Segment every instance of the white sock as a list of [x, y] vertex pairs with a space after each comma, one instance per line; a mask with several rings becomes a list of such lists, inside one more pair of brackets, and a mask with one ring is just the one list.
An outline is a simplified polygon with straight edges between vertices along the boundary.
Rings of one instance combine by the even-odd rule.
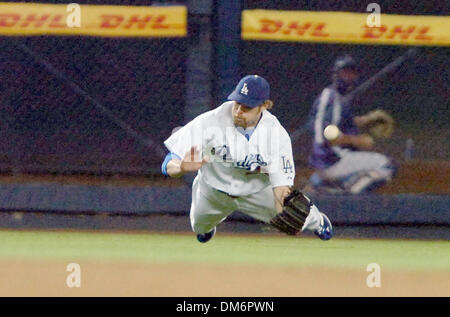
[[367, 188], [367, 187], [375, 182], [383, 180], [389, 181], [391, 172], [389, 171], [386, 173], [379, 172], [375, 171], [372, 171], [368, 173], [368, 174], [361, 177], [350, 187], [350, 192], [353, 194], [358, 194], [360, 193]]
[[308, 217], [307, 217], [303, 226], [301, 230], [303, 232], [304, 230], [315, 231], [319, 229], [321, 224], [322, 222], [323, 224], [323, 218], [318, 209], [315, 205], [312, 205]]

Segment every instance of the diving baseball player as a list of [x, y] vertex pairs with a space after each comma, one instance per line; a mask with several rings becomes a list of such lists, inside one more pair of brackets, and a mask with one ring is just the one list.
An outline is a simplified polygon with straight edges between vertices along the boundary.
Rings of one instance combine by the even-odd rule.
[[334, 64], [333, 73], [333, 82], [331, 86], [325, 88], [315, 101], [310, 115], [309, 126], [313, 136], [313, 148], [310, 157], [310, 165], [315, 168], [315, 173], [310, 177], [310, 182], [317, 191], [340, 192], [356, 194], [370, 191], [391, 180], [395, 170], [394, 166], [389, 158], [379, 153], [370, 151], [374, 145], [374, 140], [370, 135], [360, 133], [360, 129], [368, 125], [368, 116], [353, 116], [351, 101], [343, 98], [356, 87], [358, 83], [359, 75], [356, 63], [351, 56], [347, 55], [337, 59]]
[[241, 79], [235, 89], [228, 97], [229, 101], [212, 110], [200, 115], [170, 136], [164, 143], [169, 151], [162, 165], [162, 173], [172, 177], [178, 177], [190, 172], [197, 172], [192, 187], [192, 200], [190, 214], [191, 225], [199, 241], [203, 243], [209, 241], [215, 234], [217, 225], [227, 218], [233, 211], [238, 210], [254, 218], [270, 224], [279, 230], [293, 236], [303, 230], [311, 230], [323, 240], [329, 240], [333, 235], [331, 222], [310, 200], [299, 191], [290, 189], [294, 185], [295, 170], [290, 137], [274, 115], [267, 111], [274, 105], [270, 98], [270, 87], [265, 79], [257, 75], [250, 75]]

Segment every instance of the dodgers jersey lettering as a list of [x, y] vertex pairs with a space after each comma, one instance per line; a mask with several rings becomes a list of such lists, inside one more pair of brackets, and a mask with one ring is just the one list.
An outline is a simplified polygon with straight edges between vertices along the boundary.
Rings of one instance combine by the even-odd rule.
[[289, 135], [281, 125], [276, 117], [266, 110], [262, 114], [261, 119], [248, 140], [235, 126], [232, 117], [232, 108], [235, 101], [229, 101], [216, 108], [200, 115], [173, 134], [164, 143], [169, 151], [181, 157], [194, 145], [201, 152], [201, 156], [209, 156], [210, 161], [202, 166], [198, 172], [199, 180], [216, 189], [234, 196], [244, 196], [258, 192], [267, 187], [292, 186], [294, 181], [295, 173], [291, 142]]

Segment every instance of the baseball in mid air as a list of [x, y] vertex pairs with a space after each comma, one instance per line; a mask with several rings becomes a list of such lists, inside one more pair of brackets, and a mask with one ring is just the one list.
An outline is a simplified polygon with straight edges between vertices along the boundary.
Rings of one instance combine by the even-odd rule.
[[324, 136], [327, 140], [332, 141], [339, 137], [339, 136], [341, 133], [339, 129], [336, 125], [328, 125], [324, 130]]

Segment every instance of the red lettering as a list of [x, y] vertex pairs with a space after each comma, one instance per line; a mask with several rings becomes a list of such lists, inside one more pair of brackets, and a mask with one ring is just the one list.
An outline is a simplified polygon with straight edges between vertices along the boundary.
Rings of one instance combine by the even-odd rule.
[[400, 37], [400, 39], [406, 40], [414, 31], [415, 30], [415, 26], [411, 26], [405, 30], [403, 30], [402, 26], [396, 26], [387, 37], [387, 38], [392, 39], [396, 37], [398, 34]]
[[124, 19], [124, 17], [119, 15], [101, 15], [101, 17], [103, 20], [100, 25], [101, 28], [116, 28], [121, 24]]
[[152, 18], [152, 16], [146, 16], [143, 18], [138, 17], [140, 16], [135, 15], [133, 16], [131, 16], [124, 28], [130, 28], [134, 25], [137, 24], [137, 27], [140, 29], [144, 29], [151, 20]]
[[423, 27], [421, 27], [418, 31], [419, 34], [415, 36], [415, 39], [420, 40], [432, 40], [432, 37], [426, 35], [430, 28], [427, 26]]
[[162, 15], [156, 17], [156, 21], [155, 22], [152, 26], [153, 29], [166, 29], [170, 26], [162, 23], [166, 20], [166, 16]]
[[20, 26], [23, 27], [28, 27], [31, 23], [35, 23], [35, 27], [41, 27], [46, 21], [50, 16], [49, 14], [44, 14], [44, 15], [40, 17], [37, 17], [33, 14], [29, 14], [26, 19]]
[[280, 30], [280, 29], [283, 25], [283, 23], [282, 21], [278, 21], [267, 19], [261, 19], [260, 22], [262, 25], [260, 32], [265, 33], [275, 33]]
[[370, 27], [366, 25], [365, 26], [365, 33], [361, 36], [364, 38], [375, 38], [375, 39], [379, 38], [386, 32], [387, 28], [386, 26], [382, 25], [379, 27]]
[[330, 35], [322, 32], [326, 25], [325, 23], [319, 23], [314, 29], [314, 30], [311, 35], [314, 36], [323, 37], [327, 37]]
[[11, 27], [15, 25], [20, 19], [20, 15], [16, 14], [0, 14], [0, 27]]
[[311, 24], [312, 23], [307, 22], [302, 25], [299, 25], [298, 22], [293, 22], [289, 24], [288, 29], [284, 30], [283, 33], [286, 34], [291, 34], [291, 31], [297, 31], [295, 32], [299, 35], [304, 35], [305, 31], [310, 28]]
[[60, 24], [61, 20], [65, 20], [65, 18], [63, 15], [57, 15], [53, 17], [49, 25], [49, 27], [54, 28], [63, 28], [67, 26], [65, 22]]

